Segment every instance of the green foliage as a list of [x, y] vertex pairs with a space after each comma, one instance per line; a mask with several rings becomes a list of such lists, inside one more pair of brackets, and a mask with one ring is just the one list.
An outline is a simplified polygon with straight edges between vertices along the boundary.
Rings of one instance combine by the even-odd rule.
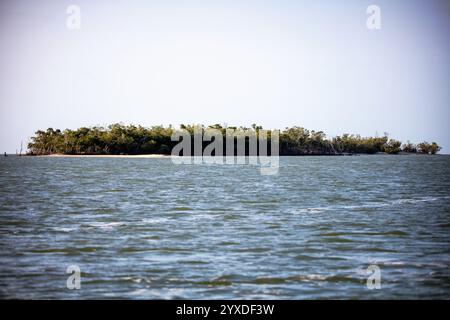
[[373, 154], [379, 152], [383, 152], [388, 139], [387, 136], [381, 137], [369, 137], [363, 138], [358, 135], [354, 135], [344, 134], [343, 136], [339, 136], [333, 139], [333, 143], [339, 152], [350, 153]]
[[432, 142], [431, 146], [430, 147], [430, 152], [431, 154], [435, 154], [441, 150], [441, 148], [436, 142]]
[[430, 151], [430, 144], [427, 142], [422, 142], [417, 145], [418, 152], [424, 154], [428, 154]]
[[418, 152], [424, 154], [435, 154], [441, 150], [441, 148], [436, 142], [432, 142], [431, 144], [427, 142], [422, 142], [417, 145]]
[[436, 142], [432, 142], [431, 144], [427, 142], [422, 142], [416, 145], [412, 144], [408, 142], [408, 143], [403, 145], [402, 151], [405, 152], [414, 153], [431, 154], [435, 154], [439, 152], [442, 148]]
[[127, 154], [160, 153], [169, 154], [173, 143], [170, 138], [173, 130], [170, 128], [165, 128], [161, 126], [155, 126], [150, 128], [138, 127], [132, 125], [126, 126], [119, 124], [114, 124], [107, 127], [80, 128], [76, 130], [70, 130], [68, 129], [64, 131], [49, 129], [45, 132], [40, 130], [36, 132], [28, 145], [29, 153], [39, 155], [56, 153], [73, 154]]
[[417, 151], [417, 146], [413, 144], [408, 141], [407, 143], [402, 146], [402, 150], [403, 152], [412, 153], [416, 153]]
[[[113, 124], [107, 127], [83, 127], [76, 130], [67, 129], [63, 131], [50, 128], [45, 131], [38, 130], [28, 144], [29, 154], [36, 155], [42, 155], [58, 153], [69, 154], [169, 154], [178, 141], [171, 141], [172, 127], [155, 126], [147, 128], [141, 126]], [[346, 154], [371, 154], [382, 152], [393, 154], [400, 152], [401, 142], [393, 139], [388, 140], [387, 135], [380, 137], [362, 137], [358, 135], [345, 134], [331, 139], [327, 138], [324, 132], [311, 130], [295, 126], [286, 129], [280, 133], [280, 155], [323, 155]], [[441, 148], [435, 143], [429, 144], [425, 142], [421, 143], [416, 146], [408, 142], [402, 147], [404, 152], [438, 153]], [[206, 127], [219, 130], [225, 137], [226, 129], [237, 129], [237, 127], [222, 127], [219, 123]], [[205, 130], [205, 126], [187, 125], [181, 125], [180, 128], [187, 130], [192, 136], [196, 127]], [[258, 136], [262, 126], [252, 124], [252, 129]], [[271, 137], [270, 130], [268, 136], [269, 144]], [[243, 126], [238, 129], [248, 129]], [[204, 142], [203, 147], [208, 144]]]
[[383, 147], [384, 151], [385, 152], [389, 154], [398, 154], [401, 150], [401, 142], [394, 139], [390, 139]]

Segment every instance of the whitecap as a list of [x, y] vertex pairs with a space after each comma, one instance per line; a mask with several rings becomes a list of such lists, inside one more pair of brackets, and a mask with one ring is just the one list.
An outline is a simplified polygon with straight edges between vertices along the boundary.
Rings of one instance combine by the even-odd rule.
[[146, 224], [155, 224], [164, 223], [168, 221], [168, 219], [166, 218], [145, 218], [141, 220], [143, 221], [142, 222]]
[[72, 228], [66, 227], [53, 227], [53, 229], [54, 231], [69, 232], [73, 231], [77, 229], [76, 227], [70, 227]]
[[294, 213], [301, 214], [305, 214], [314, 213], [312, 214], [322, 213], [329, 209], [327, 208], [329, 207], [313, 207], [309, 208], [299, 208], [294, 211]]
[[118, 226], [124, 225], [124, 223], [122, 222], [95, 222], [87, 224], [90, 225], [88, 226], [104, 229], [111, 229]]

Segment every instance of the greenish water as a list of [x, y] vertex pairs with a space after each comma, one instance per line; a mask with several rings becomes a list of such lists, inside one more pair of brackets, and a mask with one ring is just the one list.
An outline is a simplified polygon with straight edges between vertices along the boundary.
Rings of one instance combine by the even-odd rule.
[[[122, 298], [145, 299], [175, 298], [206, 299], [252, 298], [256, 299], [381, 298], [450, 298], [450, 156], [392, 156], [377, 155], [348, 157], [281, 157], [279, 175], [261, 176], [257, 167], [245, 165], [175, 165], [168, 159], [64, 158], [0, 157], [0, 298]], [[81, 290], [66, 289], [66, 267], [77, 264], [81, 270]], [[381, 269], [381, 289], [368, 290], [366, 268], [375, 264]]]

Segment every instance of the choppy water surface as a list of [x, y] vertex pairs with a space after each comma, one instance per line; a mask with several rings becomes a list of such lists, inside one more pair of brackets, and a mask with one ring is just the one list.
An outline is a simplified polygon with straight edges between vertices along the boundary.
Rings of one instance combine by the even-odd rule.
[[[171, 298], [256, 298], [314, 299], [321, 298], [450, 298], [450, 156], [389, 156], [378, 155], [347, 157], [282, 157], [278, 176], [262, 176], [256, 167], [241, 165], [175, 165], [168, 159], [0, 157], [0, 296], [4, 298], [136, 298], [140, 299]], [[81, 290], [66, 289], [66, 267], [77, 264], [81, 269]], [[366, 285], [366, 267], [374, 264], [381, 268], [381, 289], [369, 290]]]

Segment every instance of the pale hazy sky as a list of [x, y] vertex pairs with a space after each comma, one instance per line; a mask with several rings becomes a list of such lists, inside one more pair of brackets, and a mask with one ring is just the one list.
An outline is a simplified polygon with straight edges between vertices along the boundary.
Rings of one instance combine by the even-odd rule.
[[[330, 136], [348, 132], [369, 135], [388, 133], [404, 141], [436, 141], [444, 147], [443, 153], [450, 153], [449, 113], [450, 89], [450, 1], [365, 0], [353, 1], [274, 1], [170, 1], [123, 1], [101, 0], [45, 1], [1, 0], [0, 6], [0, 151], [12, 153], [37, 130], [50, 127], [63, 129], [123, 122], [145, 125], [192, 123], [242, 125], [260, 124], [267, 128], [282, 128], [295, 125], [326, 132]], [[366, 26], [366, 9], [371, 3], [381, 7], [381, 30], [368, 30]], [[81, 7], [81, 30], [69, 30], [66, 26], [67, 8], [71, 3]]]

